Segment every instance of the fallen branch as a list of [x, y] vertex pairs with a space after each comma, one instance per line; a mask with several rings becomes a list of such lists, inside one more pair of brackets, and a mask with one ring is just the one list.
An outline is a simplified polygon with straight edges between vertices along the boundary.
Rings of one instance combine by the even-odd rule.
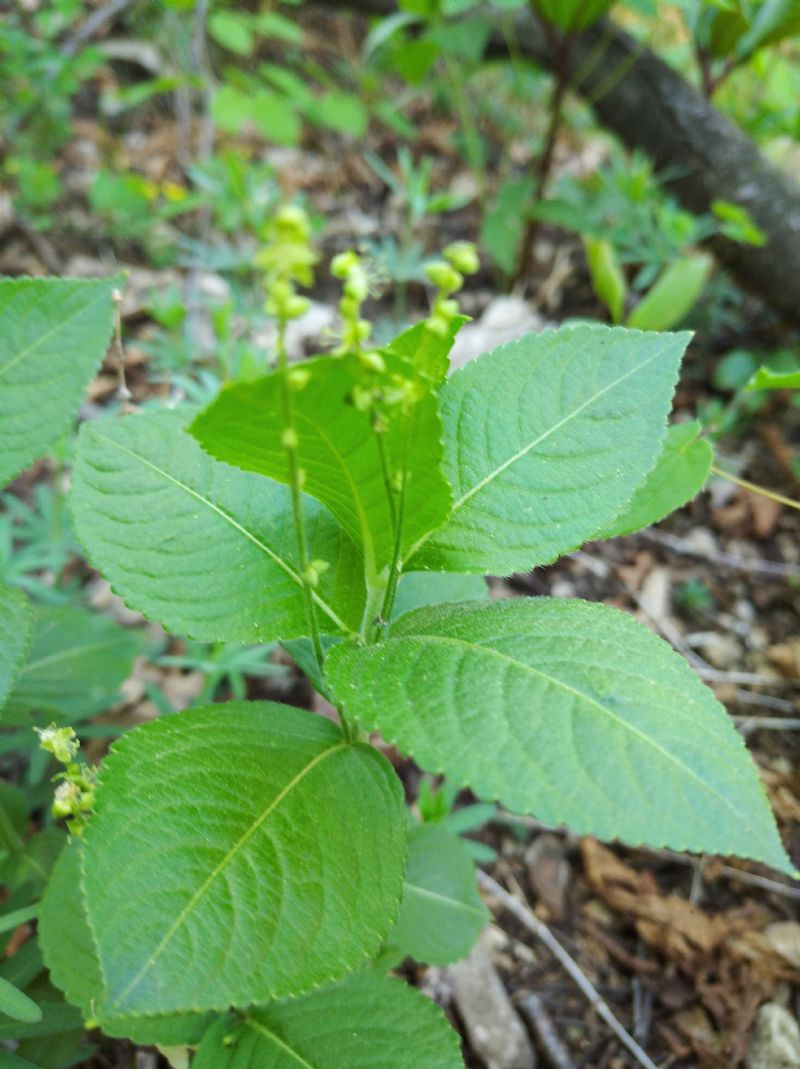
[[[570, 86], [590, 103], [601, 123], [630, 147], [642, 149], [660, 170], [668, 171], [667, 185], [685, 207], [695, 213], [707, 213], [715, 200], [727, 200], [745, 209], [766, 238], [763, 246], [745, 245], [721, 235], [712, 240], [713, 251], [743, 286], [757, 294], [789, 322], [800, 323], [800, 304], [797, 281], [800, 276], [800, 186], [762, 156], [755, 144], [678, 72], [608, 19], [603, 19], [588, 29], [573, 35], [567, 61]], [[492, 58], [509, 58], [509, 41], [516, 57], [525, 58], [552, 72], [560, 56], [532, 11], [522, 8], [514, 15], [513, 28], [498, 26], [488, 42], [487, 55]], [[335, 6], [376, 15], [388, 15], [397, 11], [395, 0], [335, 0]]]
[[575, 1064], [557, 1032], [554, 1023], [546, 1011], [541, 999], [533, 993], [529, 993], [517, 1003], [520, 1012], [532, 1031], [540, 1049], [552, 1069], [575, 1069]]
[[593, 1009], [610, 1029], [621, 1043], [644, 1069], [657, 1069], [653, 1061], [616, 1018], [608, 1005], [568, 952], [563, 948], [547, 925], [536, 916], [531, 909], [517, 899], [485, 872], [478, 870], [478, 880], [482, 888], [501, 902], [505, 909], [538, 938], [554, 956], [586, 998]]

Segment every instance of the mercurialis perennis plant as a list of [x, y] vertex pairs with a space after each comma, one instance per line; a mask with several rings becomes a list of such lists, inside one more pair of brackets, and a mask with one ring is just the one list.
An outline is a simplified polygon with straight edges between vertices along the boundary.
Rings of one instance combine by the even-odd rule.
[[[331, 353], [290, 365], [284, 342], [287, 324], [303, 311], [316, 262], [304, 213], [290, 207], [277, 213], [260, 258], [268, 312], [278, 324], [274, 366], [257, 379], [228, 384], [208, 407], [133, 413], [83, 424], [73, 468], [71, 498], [76, 530], [92, 562], [129, 606], [181, 636], [224, 642], [282, 641], [339, 713], [338, 723], [280, 704], [238, 701], [192, 709], [137, 727], [114, 744], [98, 771], [75, 767], [71, 733], [44, 735], [72, 770], [60, 802], [78, 830], [59, 859], [40, 909], [40, 939], [53, 981], [85, 1016], [112, 1036], [193, 1049], [193, 1069], [313, 1066], [317, 1069], [458, 1069], [458, 1040], [435, 1005], [388, 972], [403, 955], [444, 964], [466, 954], [486, 918], [464, 842], [435, 826], [410, 826], [401, 783], [374, 740], [384, 740], [428, 770], [512, 810], [610, 840], [745, 857], [791, 872], [756, 770], [724, 709], [678, 654], [628, 614], [602, 604], [539, 597], [489, 601], [482, 578], [529, 570], [595, 540], [647, 526], [694, 495], [709, 473], [710, 449], [687, 424], [668, 427], [671, 399], [689, 336], [580, 324], [511, 341], [449, 375], [448, 354], [461, 323], [456, 295], [477, 261], [470, 245], [452, 245], [427, 272], [436, 291], [430, 316], [384, 345], [375, 344], [362, 308], [370, 287], [369, 270], [356, 253], [342, 253], [331, 266], [343, 289], [339, 333]], [[55, 350], [95, 353], [73, 384], [74, 408], [111, 331], [111, 283], [3, 282], [0, 316], [15, 326], [0, 335], [0, 413], [39, 400], [35, 343], [61, 294]], [[26, 652], [28, 610], [19, 594], [0, 590], [1, 683], [8, 692]], [[33, 438], [21, 421], [0, 449], [7, 477], [32, 459]]]

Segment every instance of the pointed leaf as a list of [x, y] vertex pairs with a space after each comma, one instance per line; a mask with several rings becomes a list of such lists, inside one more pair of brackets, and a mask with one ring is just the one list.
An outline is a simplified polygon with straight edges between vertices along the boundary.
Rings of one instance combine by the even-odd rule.
[[669, 265], [659, 277], [653, 286], [637, 305], [628, 318], [628, 327], [650, 331], [666, 331], [679, 324], [689, 312], [700, 297], [713, 267], [713, 257], [703, 253], [697, 253], [682, 258]]
[[410, 555], [410, 567], [504, 575], [550, 561], [574, 549], [620, 512], [656, 461], [666, 429], [666, 420], [680, 360], [689, 335], [646, 334], [601, 326], [581, 326], [527, 336], [480, 357], [449, 378], [440, 395], [445, 433], [445, 471], [453, 487], [455, 502], [444, 526], [419, 540]]
[[[212, 460], [182, 428], [190, 412], [157, 412], [85, 425], [80, 433], [71, 498], [77, 531], [92, 560], [128, 604], [173, 631], [200, 639], [255, 643], [307, 634], [289, 491], [266, 479], [240, 472]], [[306, 498], [305, 511], [311, 556], [331, 562], [314, 595], [324, 631], [358, 626], [364, 601], [360, 556], [324, 508]]]
[[[392, 558], [396, 528], [387, 488], [403, 470], [408, 474], [401, 545], [405, 547], [445, 519], [450, 503], [449, 489], [440, 469], [441, 429], [435, 396], [425, 392], [405, 419], [397, 411], [384, 435], [375, 434], [370, 413], [356, 408], [351, 401], [353, 391], [363, 385], [366, 377], [354, 357], [319, 357], [303, 364], [310, 377], [304, 388], [293, 394], [299, 462], [305, 474], [304, 490], [329, 507], [349, 535], [363, 549], [368, 575], [376, 576]], [[283, 427], [280, 378], [276, 372], [253, 382], [235, 384], [224, 389], [216, 400], [193, 422], [190, 431], [210, 454], [226, 462], [286, 482], [288, 478], [287, 454], [282, 443]], [[386, 470], [381, 457], [381, 441], [386, 455]], [[398, 369], [406, 365], [397, 358]]]
[[[37, 608], [30, 652], [6, 705], [0, 714], [0, 723], [18, 725], [51, 719], [54, 713], [58, 719], [70, 722], [86, 719], [106, 709], [117, 697], [119, 688], [131, 672], [133, 660], [143, 647], [143, 633], [123, 628], [107, 617], [75, 606]], [[43, 714], [31, 717], [31, 713]]]
[[441, 965], [459, 961], [469, 954], [481, 930], [490, 917], [478, 894], [474, 864], [466, 845], [454, 834], [435, 824], [425, 824], [411, 829], [409, 833], [409, 851], [402, 903], [396, 926], [388, 938], [389, 945], [422, 962]]
[[0, 279], [0, 486], [4, 485], [52, 446], [76, 416], [82, 396], [106, 352], [113, 325], [115, 310], [111, 295], [123, 282], [122, 276], [100, 280], [52, 279]]
[[594, 538], [609, 538], [631, 533], [655, 523], [693, 498], [702, 488], [709, 475], [714, 456], [712, 447], [708, 441], [699, 437], [701, 426], [698, 421], [673, 425], [668, 430], [661, 456], [622, 514]]
[[22, 1022], [33, 1023], [41, 1021], [42, 1017], [42, 1010], [35, 1002], [8, 981], [0, 977], [0, 1013]]
[[23, 662], [30, 642], [33, 624], [33, 613], [27, 598], [19, 591], [0, 581], [0, 710], [3, 707], [6, 697], [11, 689]]
[[[74, 839], [63, 851], [54, 868], [41, 905], [38, 933], [45, 963], [50, 971], [51, 979], [71, 1003], [81, 1009], [86, 1020], [96, 1019], [97, 1006], [102, 1002], [104, 983], [92, 934], [87, 922], [81, 885], [82, 877], [83, 843]], [[210, 1015], [133, 1016], [116, 1018], [103, 1013], [101, 1024], [107, 1035], [129, 1038], [140, 1044], [174, 1044], [198, 1042], [210, 1023]]]
[[439, 1008], [423, 995], [400, 980], [383, 976], [374, 970], [365, 970], [334, 986], [326, 987], [294, 1000], [270, 1005], [252, 1012], [245, 1020], [224, 1019], [210, 1028], [197, 1053], [192, 1069], [365, 1069], [464, 1069], [457, 1038]]
[[339, 977], [376, 951], [397, 914], [405, 859], [405, 817], [400, 783], [385, 759], [371, 746], [347, 743], [336, 725], [302, 710], [268, 703], [233, 702], [177, 714], [140, 727], [116, 743], [103, 768], [97, 810], [85, 835], [84, 888], [87, 919], [94, 934], [106, 990], [96, 1012], [113, 1016], [222, 1010], [268, 998], [294, 995]]
[[417, 610], [392, 623], [385, 643], [367, 648], [343, 643], [331, 651], [327, 667], [331, 689], [348, 714], [370, 729], [375, 728], [428, 770], [470, 787], [484, 799], [498, 798], [511, 809], [531, 813], [546, 823], [565, 824], [580, 833], [650, 845], [750, 857], [791, 872], [753, 762], [722, 706], [676, 653], [636, 621], [611, 607], [574, 600], [528, 599]]

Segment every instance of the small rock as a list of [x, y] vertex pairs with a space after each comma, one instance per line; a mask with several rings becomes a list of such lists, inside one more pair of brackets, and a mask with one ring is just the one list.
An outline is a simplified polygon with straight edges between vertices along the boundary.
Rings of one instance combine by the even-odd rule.
[[482, 937], [466, 960], [452, 967], [451, 974], [455, 1002], [472, 1049], [488, 1069], [536, 1069], [536, 1056], [527, 1032], [522, 1023], [491, 960], [486, 939]]
[[547, 909], [550, 919], [559, 920], [563, 918], [566, 908], [566, 893], [570, 877], [570, 867], [565, 855], [563, 839], [548, 832], [539, 835], [525, 852], [525, 861], [530, 883], [538, 899]]
[[515, 296], [500, 296], [492, 300], [477, 323], [466, 326], [459, 332], [451, 352], [451, 367], [455, 370], [482, 353], [490, 350], [501, 344], [518, 338], [528, 333], [541, 331], [550, 325], [527, 301]]
[[689, 531], [685, 538], [685, 542], [693, 548], [696, 552], [706, 555], [713, 555], [717, 550], [717, 541], [714, 535], [710, 529], [703, 527], [697, 527]]
[[766, 655], [771, 664], [778, 668], [785, 675], [794, 679], [800, 678], [800, 638], [791, 638], [788, 642], [771, 646], [767, 651]]
[[775, 1003], [765, 1003], [759, 1010], [755, 1029], [746, 1060], [747, 1069], [800, 1069], [800, 1029], [796, 1020], [786, 1009]]
[[727, 670], [740, 663], [743, 655], [742, 645], [732, 636], [713, 632], [706, 636], [700, 648], [703, 657], [714, 667], [721, 670]]

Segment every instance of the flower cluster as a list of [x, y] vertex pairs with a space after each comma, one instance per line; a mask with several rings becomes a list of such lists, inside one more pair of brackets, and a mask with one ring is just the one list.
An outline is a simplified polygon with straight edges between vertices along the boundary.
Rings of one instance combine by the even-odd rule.
[[52, 812], [55, 819], [66, 819], [69, 830], [75, 835], [81, 834], [94, 807], [95, 800], [96, 770], [82, 762], [75, 761], [80, 746], [73, 728], [52, 725], [43, 729], [36, 728], [42, 749], [52, 754], [65, 768], [52, 779], [59, 784], [55, 789]]
[[319, 257], [311, 245], [311, 228], [307, 213], [297, 206], [287, 205], [279, 209], [269, 223], [265, 237], [265, 245], [256, 255], [254, 264], [264, 272], [264, 285], [267, 296], [266, 312], [281, 322], [300, 317], [309, 309], [310, 301], [296, 292], [297, 285], [308, 287], [313, 284], [313, 268]]
[[428, 278], [438, 290], [428, 322], [429, 329], [437, 334], [446, 335], [452, 322], [459, 313], [458, 303], [452, 296], [463, 288], [466, 275], [476, 273], [480, 266], [475, 246], [471, 242], [461, 241], [447, 246], [442, 253], [443, 259], [433, 262], [426, 267], [426, 274]]

